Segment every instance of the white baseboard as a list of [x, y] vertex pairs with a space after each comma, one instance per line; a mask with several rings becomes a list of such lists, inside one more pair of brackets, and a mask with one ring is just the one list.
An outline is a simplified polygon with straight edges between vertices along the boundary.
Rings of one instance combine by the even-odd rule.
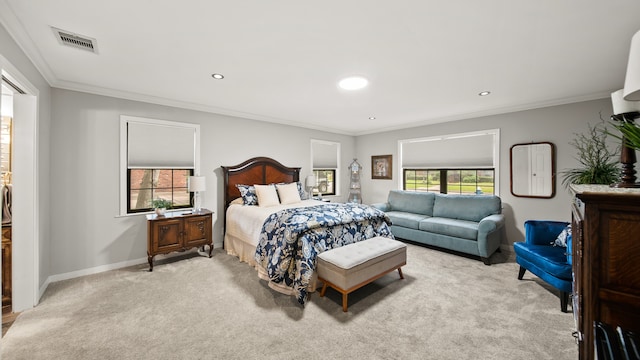
[[[131, 266], [147, 263], [147, 257], [99, 266], [75, 271], [49, 276], [40, 288], [38, 296], [38, 303], [46, 290], [51, 283], [99, 273]], [[158, 255], [157, 258], [162, 259], [170, 258], [174, 256], [178, 256], [185, 253], [171, 253], [164, 255]], [[214, 248], [223, 248], [223, 242], [215, 243], [214, 241]]]
[[[66, 280], [83, 276], [95, 274], [111, 270], [113, 270], [125, 267], [137, 265], [148, 262], [146, 257], [142, 258], [120, 262], [112, 264], [103, 265], [90, 268], [49, 276], [45, 282], [43, 286], [45, 291], [48, 284], [59, 281]], [[43, 289], [41, 289], [41, 293], [44, 293]]]

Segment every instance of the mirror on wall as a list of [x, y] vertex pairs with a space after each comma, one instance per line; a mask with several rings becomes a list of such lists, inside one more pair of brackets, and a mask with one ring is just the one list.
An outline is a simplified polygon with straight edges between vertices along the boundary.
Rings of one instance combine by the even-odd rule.
[[552, 198], [555, 193], [555, 156], [554, 145], [549, 142], [538, 142], [536, 143], [516, 144], [512, 146], [510, 150], [511, 192], [514, 196], [522, 197], [543, 198]]

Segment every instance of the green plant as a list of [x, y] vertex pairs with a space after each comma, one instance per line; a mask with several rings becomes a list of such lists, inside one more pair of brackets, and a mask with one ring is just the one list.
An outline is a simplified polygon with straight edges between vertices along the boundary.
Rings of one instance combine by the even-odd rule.
[[608, 147], [607, 140], [607, 136], [609, 133], [606, 128], [606, 124], [603, 120], [594, 126], [588, 125], [588, 132], [585, 134], [575, 134], [576, 137], [569, 143], [577, 150], [577, 154], [576, 158], [581, 166], [577, 168], [567, 170], [562, 172], [563, 179], [562, 183], [566, 187], [570, 184], [610, 184], [615, 183], [619, 180], [620, 174], [619, 163], [618, 159], [620, 147], [618, 145], [613, 151]]
[[172, 206], [172, 202], [168, 200], [160, 198], [159, 198], [152, 200], [152, 204], [153, 208], [157, 209], [160, 208], [170, 209]]
[[622, 135], [619, 135], [608, 133], [612, 136], [616, 138], [622, 140], [624, 137], [625, 145], [635, 150], [640, 150], [640, 127], [631, 119], [623, 118], [618, 121], [612, 122], [611, 125], [618, 130], [619, 130]]

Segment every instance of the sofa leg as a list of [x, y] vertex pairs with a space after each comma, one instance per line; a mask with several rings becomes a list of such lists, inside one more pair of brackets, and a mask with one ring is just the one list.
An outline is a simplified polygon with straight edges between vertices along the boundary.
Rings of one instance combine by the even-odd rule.
[[522, 280], [524, 275], [526, 271], [526, 269], [524, 267], [520, 266], [518, 277], [518, 280]]
[[562, 312], [566, 313], [568, 312], [567, 309], [569, 297], [569, 294], [570, 293], [561, 291], [560, 293], [561, 309]]
[[481, 259], [485, 265], [489, 266], [490, 265], [491, 265], [489, 258], [485, 257], [481, 257]]

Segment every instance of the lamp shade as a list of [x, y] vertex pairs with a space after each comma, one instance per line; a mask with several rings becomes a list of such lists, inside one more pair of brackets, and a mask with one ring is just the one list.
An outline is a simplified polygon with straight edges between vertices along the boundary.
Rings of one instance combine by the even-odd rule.
[[191, 176], [189, 177], [188, 188], [189, 192], [197, 192], [206, 191], [205, 178], [204, 176]]
[[640, 31], [635, 33], [632, 39], [627, 68], [624, 89], [624, 99], [628, 101], [640, 101]]
[[613, 114], [616, 115], [635, 112], [640, 112], [640, 101], [628, 101], [624, 99], [623, 95], [623, 91], [622, 89], [612, 93], [611, 95], [613, 110]]
[[314, 175], [310, 175], [308, 176], [307, 176], [305, 181], [306, 187], [314, 187], [318, 184], [316, 184], [316, 179]]

